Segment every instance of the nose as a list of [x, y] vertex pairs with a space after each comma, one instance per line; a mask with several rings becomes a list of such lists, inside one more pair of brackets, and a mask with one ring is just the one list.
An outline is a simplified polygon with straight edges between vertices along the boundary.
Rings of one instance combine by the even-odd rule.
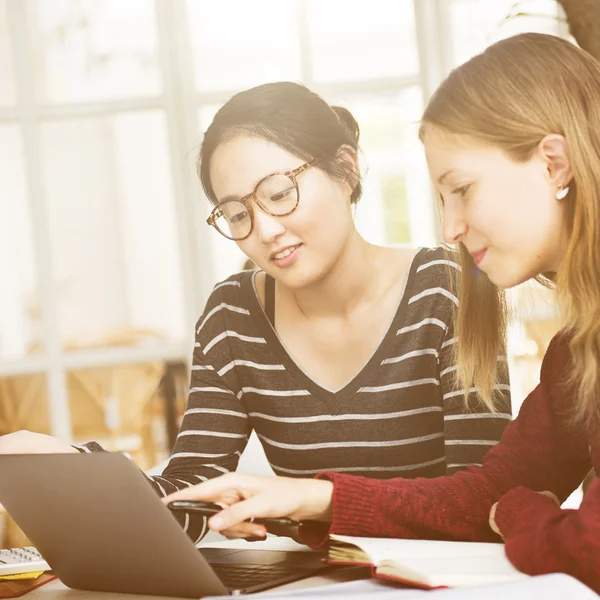
[[449, 202], [446, 202], [442, 208], [442, 233], [445, 242], [449, 244], [456, 244], [464, 237], [468, 230], [468, 225], [463, 216], [461, 211], [459, 210]]
[[254, 229], [257, 236], [260, 241], [267, 244], [270, 244], [285, 232], [285, 228], [281, 222], [280, 217], [270, 215], [256, 206], [253, 214], [254, 220]]

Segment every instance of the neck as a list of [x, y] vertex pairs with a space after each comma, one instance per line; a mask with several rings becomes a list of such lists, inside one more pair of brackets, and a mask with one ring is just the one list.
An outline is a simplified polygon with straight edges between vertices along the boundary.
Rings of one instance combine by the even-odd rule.
[[326, 276], [309, 287], [298, 290], [292, 290], [291, 294], [302, 313], [308, 318], [331, 317], [331, 316], [346, 317], [378, 294], [378, 282], [381, 274], [376, 258], [380, 252], [380, 248], [366, 242], [355, 230], [346, 248], [334, 266]]

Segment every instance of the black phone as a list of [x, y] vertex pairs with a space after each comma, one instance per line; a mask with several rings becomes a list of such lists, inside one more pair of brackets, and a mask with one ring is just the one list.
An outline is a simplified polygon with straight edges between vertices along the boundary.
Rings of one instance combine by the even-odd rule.
[[[173, 501], [168, 504], [168, 508], [174, 511], [199, 512], [207, 516], [216, 514], [224, 510], [223, 507], [213, 503], [197, 501], [180, 500], [178, 501]], [[294, 520], [286, 518], [262, 518], [258, 517], [250, 520], [250, 522], [263, 525], [267, 527], [271, 525], [275, 526], [298, 527], [300, 523]]]

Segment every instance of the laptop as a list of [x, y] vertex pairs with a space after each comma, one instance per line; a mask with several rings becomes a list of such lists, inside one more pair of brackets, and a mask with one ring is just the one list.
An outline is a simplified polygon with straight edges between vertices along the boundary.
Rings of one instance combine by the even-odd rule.
[[321, 561], [325, 554], [315, 552], [252, 550], [228, 548], [197, 549], [169, 510], [163, 504], [138, 467], [122, 454], [103, 452], [88, 454], [50, 454], [0, 455], [0, 501], [65, 585], [75, 589], [97, 591], [196, 598], [220, 595], [251, 593], [333, 569]]

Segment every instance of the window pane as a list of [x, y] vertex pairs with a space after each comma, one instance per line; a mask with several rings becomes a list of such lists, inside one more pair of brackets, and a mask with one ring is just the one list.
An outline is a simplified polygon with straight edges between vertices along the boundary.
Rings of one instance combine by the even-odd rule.
[[307, 10], [313, 74], [318, 81], [332, 81], [366, 79], [417, 74], [419, 70], [413, 4], [412, 0], [372, 0], [368, 2], [361, 0], [307, 0]]
[[5, 434], [23, 429], [41, 433], [51, 433], [49, 411], [47, 396], [47, 379], [44, 374], [36, 374], [8, 377], [0, 379], [0, 436]]
[[529, 31], [558, 35], [559, 29], [557, 0], [523, 0], [517, 3], [513, 0], [497, 0], [493, 2], [483, 2], [479, 0], [451, 0], [451, 17], [453, 58], [454, 64], [461, 64], [493, 43], [507, 37]]
[[7, 15], [7, 11], [6, 0], [0, 0], [0, 97], [0, 105], [4, 106], [9, 105], [14, 105], [16, 101], [12, 61], [11, 44]]
[[185, 332], [179, 250], [177, 240], [165, 118], [161, 111], [148, 111], [101, 118], [46, 123], [41, 130], [43, 173], [59, 307], [59, 324], [63, 343], [66, 348], [144, 343], [184, 339]]
[[422, 147], [417, 135], [418, 124], [423, 108], [422, 94], [419, 87], [412, 87], [394, 94], [347, 96], [335, 102], [348, 108], [357, 120], [361, 129], [360, 144], [362, 152], [360, 157], [363, 176], [363, 197], [358, 205], [356, 215], [358, 229], [370, 242], [382, 244], [404, 244], [428, 245], [435, 243], [434, 208]]
[[37, 283], [32, 231], [31, 215], [29, 211], [29, 200], [26, 187], [22, 137], [20, 129], [15, 125], [0, 126], [0, 280], [2, 284], [2, 291], [0, 295], [0, 358], [16, 358], [41, 351], [43, 343], [42, 336], [41, 313]]
[[161, 393], [161, 382], [165, 373], [165, 364], [160, 362], [144, 363], [72, 370], [67, 375], [67, 383], [72, 430], [75, 443], [84, 443], [94, 439], [109, 451], [128, 452], [139, 467], [148, 468], [157, 463], [165, 455], [166, 445], [165, 403]]
[[157, 40], [154, 3], [149, 0], [52, 0], [34, 0], [30, 16], [33, 33], [31, 42], [36, 61], [37, 98], [42, 102], [73, 102], [89, 100], [102, 100], [138, 96], [157, 95], [160, 91], [160, 80], [157, 62]]
[[199, 91], [237, 90], [272, 81], [283, 80], [298, 80], [300, 76], [297, 30], [295, 24], [295, 3], [278, 0], [255, 0], [251, 2], [244, 0], [188, 0], [189, 16], [193, 49], [196, 86]]

